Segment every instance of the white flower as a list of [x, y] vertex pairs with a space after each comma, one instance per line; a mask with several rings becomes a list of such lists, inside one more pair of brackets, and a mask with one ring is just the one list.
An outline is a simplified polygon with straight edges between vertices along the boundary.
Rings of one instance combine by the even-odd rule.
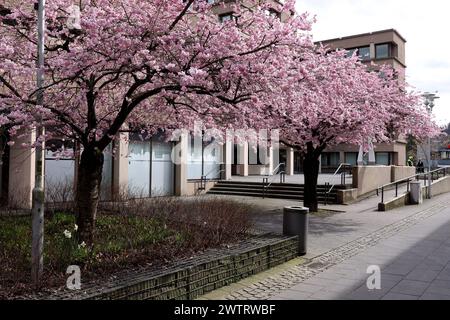
[[78, 231], [78, 226], [76, 223], [74, 226], [74, 231]]
[[86, 243], [83, 241], [82, 243], [78, 245], [79, 250], [81, 248], [85, 248], [86, 247]]
[[68, 239], [70, 239], [72, 236], [71, 232], [67, 230], [64, 231], [64, 236]]

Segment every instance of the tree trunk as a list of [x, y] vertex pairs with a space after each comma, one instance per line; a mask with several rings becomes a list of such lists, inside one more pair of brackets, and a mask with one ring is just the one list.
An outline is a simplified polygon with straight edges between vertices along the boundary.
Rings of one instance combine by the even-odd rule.
[[304, 206], [310, 209], [310, 212], [318, 212], [318, 203], [317, 188], [318, 178], [319, 172], [320, 162], [318, 158], [312, 150], [308, 150], [305, 156], [304, 163], [304, 178], [305, 182], [304, 191]]
[[102, 177], [102, 172], [104, 160], [104, 155], [99, 149], [92, 147], [86, 147], [82, 153], [78, 170], [78, 174], [76, 192], [76, 210], [79, 242], [84, 242], [88, 245], [92, 245], [94, 241], [94, 233], [97, 210], [100, 194], [100, 188]]

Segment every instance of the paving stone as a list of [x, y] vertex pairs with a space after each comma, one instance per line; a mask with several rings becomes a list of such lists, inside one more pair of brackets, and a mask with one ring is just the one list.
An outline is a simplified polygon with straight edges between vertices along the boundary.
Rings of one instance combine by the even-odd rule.
[[449, 300], [450, 302], [450, 295], [444, 295], [436, 293], [425, 292], [419, 299], [420, 300]]
[[425, 282], [431, 282], [437, 278], [440, 273], [439, 271], [432, 270], [419, 268], [415, 268], [412, 272], [407, 275], [406, 279], [409, 280], [413, 280]]
[[382, 300], [392, 300], [390, 301], [397, 300], [417, 300], [420, 298], [417, 296], [410, 295], [395, 293], [389, 293], [382, 297]]
[[291, 290], [284, 290], [282, 293], [282, 294], [274, 296], [273, 299], [276, 300], [305, 300], [312, 296], [312, 293], [295, 291]]
[[296, 291], [310, 293], [314, 293], [318, 292], [324, 288], [324, 286], [313, 285], [304, 283], [299, 284], [291, 288], [291, 290]]
[[425, 291], [429, 285], [429, 283], [420, 281], [408, 280], [403, 280], [395, 286], [391, 291], [394, 293], [397, 293], [409, 295], [421, 296]]

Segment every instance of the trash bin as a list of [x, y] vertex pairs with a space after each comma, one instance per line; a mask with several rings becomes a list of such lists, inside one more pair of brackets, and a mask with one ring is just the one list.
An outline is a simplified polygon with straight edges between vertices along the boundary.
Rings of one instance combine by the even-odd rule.
[[283, 234], [287, 236], [298, 236], [299, 241], [298, 248], [298, 252], [299, 256], [305, 255], [307, 252], [307, 242], [309, 217], [309, 209], [302, 207], [285, 207], [283, 215]]
[[411, 204], [415, 205], [424, 203], [423, 202], [423, 199], [422, 184], [419, 180], [418, 182], [411, 182], [410, 185], [410, 200]]

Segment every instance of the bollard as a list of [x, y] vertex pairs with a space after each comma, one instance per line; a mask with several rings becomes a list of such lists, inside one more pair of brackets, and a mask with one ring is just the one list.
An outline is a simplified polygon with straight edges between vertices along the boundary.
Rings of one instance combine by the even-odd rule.
[[410, 187], [410, 203], [414, 205], [421, 204], [423, 203], [423, 199], [422, 184], [421, 182], [411, 182]]
[[299, 256], [305, 255], [307, 252], [307, 241], [308, 231], [309, 218], [308, 215], [310, 209], [302, 207], [285, 207], [283, 215], [283, 234], [287, 236], [298, 236], [299, 241], [298, 246], [298, 252]]

